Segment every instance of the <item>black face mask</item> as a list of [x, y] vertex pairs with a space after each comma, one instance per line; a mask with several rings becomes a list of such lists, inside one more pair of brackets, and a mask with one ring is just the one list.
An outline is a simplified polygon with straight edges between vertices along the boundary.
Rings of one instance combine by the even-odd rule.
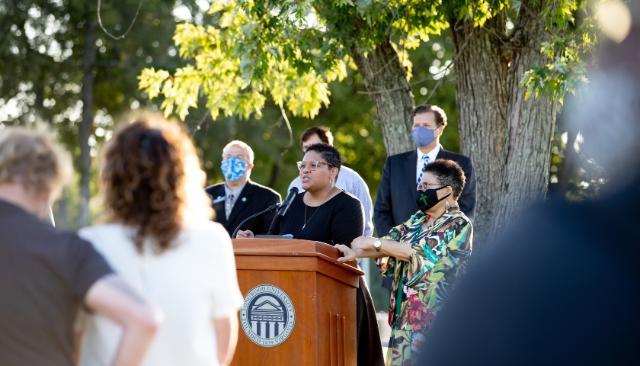
[[446, 187], [444, 186], [436, 189], [428, 189], [424, 191], [418, 190], [417, 193], [417, 197], [416, 202], [418, 206], [421, 211], [425, 212], [452, 194], [450, 193], [440, 199], [438, 199], [437, 195], [437, 191]]

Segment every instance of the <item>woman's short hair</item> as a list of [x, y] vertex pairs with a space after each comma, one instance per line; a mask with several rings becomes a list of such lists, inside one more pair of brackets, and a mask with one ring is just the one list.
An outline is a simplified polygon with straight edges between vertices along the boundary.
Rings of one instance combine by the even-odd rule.
[[12, 183], [22, 185], [27, 191], [38, 194], [43, 193], [51, 194], [52, 198], [56, 198], [69, 180], [72, 173], [72, 167], [70, 157], [67, 151], [60, 147], [48, 133], [43, 130], [30, 130], [18, 127], [11, 127], [0, 130], [0, 183]]
[[330, 145], [322, 143], [310, 145], [305, 152], [305, 154], [311, 151], [314, 151], [320, 154], [327, 163], [330, 169], [333, 167], [338, 168], [338, 175], [335, 176], [337, 180], [342, 163], [342, 159], [340, 154], [337, 149]]
[[432, 173], [443, 186], [448, 186], [452, 187], [454, 199], [458, 199], [464, 187], [466, 180], [464, 172], [460, 166], [455, 161], [443, 159], [437, 159], [423, 168], [423, 172], [427, 172]]
[[105, 203], [108, 209], [110, 220], [137, 228], [133, 239], [138, 250], [142, 252], [144, 239], [148, 238], [153, 239], [153, 248], [155, 252], [161, 252], [171, 247], [179, 232], [186, 224], [195, 220], [208, 220], [213, 214], [203, 187], [205, 178], [193, 145], [189, 138], [177, 124], [166, 121], [162, 116], [155, 114], [146, 114], [119, 129], [108, 143], [104, 152], [101, 178]]
[[340, 154], [337, 149], [330, 145], [322, 143], [312, 144], [314, 145], [309, 146], [305, 153], [312, 151], [314, 151], [320, 154], [324, 160], [328, 163], [329, 167], [337, 167], [339, 170], [342, 164], [342, 159]]

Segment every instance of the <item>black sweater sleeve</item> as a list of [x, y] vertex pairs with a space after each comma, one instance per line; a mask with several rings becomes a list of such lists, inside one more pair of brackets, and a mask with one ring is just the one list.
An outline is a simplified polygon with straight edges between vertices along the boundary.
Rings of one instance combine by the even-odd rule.
[[364, 222], [362, 205], [359, 200], [351, 196], [345, 194], [341, 201], [337, 206], [332, 218], [331, 227], [333, 244], [343, 244], [350, 247], [353, 240], [363, 234], [364, 228]]

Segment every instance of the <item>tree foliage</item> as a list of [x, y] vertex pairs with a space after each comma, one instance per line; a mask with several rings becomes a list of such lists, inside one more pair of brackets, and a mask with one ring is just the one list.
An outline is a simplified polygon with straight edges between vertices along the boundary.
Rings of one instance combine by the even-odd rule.
[[353, 48], [369, 50], [392, 33], [401, 57], [407, 66], [411, 65], [406, 50], [417, 47], [420, 40], [426, 40], [429, 34], [437, 34], [447, 26], [444, 17], [436, 12], [435, 1], [415, 5], [407, 1], [338, 1], [215, 1], [210, 9], [211, 25], [182, 24], [178, 26], [174, 38], [182, 57], [194, 63], [177, 70], [172, 76], [164, 70], [145, 69], [140, 77], [140, 86], [152, 98], [162, 94], [164, 98], [162, 106], [166, 113], [176, 112], [183, 118], [191, 107], [195, 107], [201, 91], [207, 97], [207, 106], [215, 120], [221, 111], [227, 116], [234, 114], [247, 118], [252, 114], [259, 116], [268, 98], [280, 107], [286, 107], [294, 116], [315, 117], [321, 107], [329, 104], [329, 83], [346, 77], [348, 68], [355, 68], [350, 56]]
[[[49, 125], [73, 156], [75, 168], [79, 171], [80, 140], [79, 132], [82, 104], [80, 96], [82, 88], [85, 27], [88, 21], [97, 21], [96, 2], [71, 0], [57, 1], [37, 0], [0, 2], [0, 73], [0, 123], [8, 125], [27, 125], [40, 122]], [[172, 14], [176, 0], [147, 0], [129, 32], [123, 40], [114, 40], [99, 30], [96, 40], [96, 61], [90, 71], [95, 80], [93, 97], [95, 118], [89, 141], [94, 156], [99, 145], [110, 136], [114, 122], [121, 113], [150, 104], [138, 88], [137, 76], [142, 68], [150, 65], [170, 69], [177, 67], [175, 56], [177, 52], [171, 40], [175, 27]], [[104, 4], [101, 13], [104, 26], [113, 33], [121, 34], [134, 19], [138, 1], [130, 0], [112, 4]], [[77, 220], [75, 207], [78, 203], [75, 183], [66, 194], [67, 198], [56, 216], [63, 226], [75, 226]], [[91, 191], [98, 192], [94, 180]], [[194, 6], [192, 1], [182, 1], [189, 6]]]
[[540, 51], [546, 59], [547, 63], [533, 66], [525, 73], [522, 83], [527, 87], [527, 97], [543, 95], [549, 95], [561, 101], [567, 93], [574, 93], [578, 84], [586, 81], [586, 66], [585, 61], [592, 53], [596, 40], [596, 29], [593, 16], [583, 0], [576, 1], [553, 1], [550, 6], [542, 12], [546, 31], [552, 32], [550, 39], [540, 44]]
[[[476, 27], [482, 27], [487, 20], [502, 15], [505, 21], [516, 22], [520, 12], [526, 10], [520, 1], [480, 1], [463, 0], [451, 1], [421, 0], [308, 0], [304, 1], [282, 0], [220, 0], [212, 2], [207, 25], [185, 23], [178, 26], [174, 38], [180, 56], [191, 63], [171, 73], [163, 69], [147, 68], [140, 75], [140, 87], [152, 98], [163, 96], [162, 109], [168, 114], [175, 112], [183, 119], [190, 109], [197, 106], [198, 97], [204, 96], [212, 117], [236, 115], [246, 118], [252, 115], [259, 117], [268, 99], [280, 107], [286, 107], [294, 116], [315, 117], [322, 107], [329, 104], [329, 83], [346, 77], [348, 68], [355, 68], [351, 55], [356, 49], [365, 53], [387, 40], [392, 42], [399, 58], [412, 76], [409, 51], [448, 28], [451, 23], [461, 20], [471, 20]], [[583, 78], [582, 55], [592, 44], [591, 32], [565, 32], [577, 27], [576, 15], [584, 6], [584, 0], [540, 0], [530, 2], [526, 6], [543, 6], [545, 26], [557, 33], [553, 40], [537, 45], [548, 60], [547, 64], [533, 65], [522, 81], [530, 95], [549, 94], [559, 98], [574, 87], [574, 82]], [[515, 38], [522, 32], [517, 29], [500, 36]]]

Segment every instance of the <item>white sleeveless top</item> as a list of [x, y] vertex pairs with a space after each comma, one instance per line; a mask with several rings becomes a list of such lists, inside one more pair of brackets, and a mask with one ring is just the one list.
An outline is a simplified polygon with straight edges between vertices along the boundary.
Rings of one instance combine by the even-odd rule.
[[[79, 234], [94, 245], [121, 278], [163, 313], [163, 321], [142, 365], [150, 366], [175, 365], [206, 366], [218, 365], [213, 320], [235, 314], [243, 303], [237, 280], [232, 245], [228, 234], [221, 225], [210, 221], [182, 231], [175, 242], [175, 247], [157, 256], [147, 249], [143, 255], [138, 253], [131, 239], [134, 232], [131, 228], [116, 224], [98, 225], [82, 229]], [[103, 317], [95, 314], [89, 314], [86, 319], [80, 357], [80, 366], [111, 365], [121, 334], [120, 326]], [[145, 248], [150, 248], [148, 241]]]

